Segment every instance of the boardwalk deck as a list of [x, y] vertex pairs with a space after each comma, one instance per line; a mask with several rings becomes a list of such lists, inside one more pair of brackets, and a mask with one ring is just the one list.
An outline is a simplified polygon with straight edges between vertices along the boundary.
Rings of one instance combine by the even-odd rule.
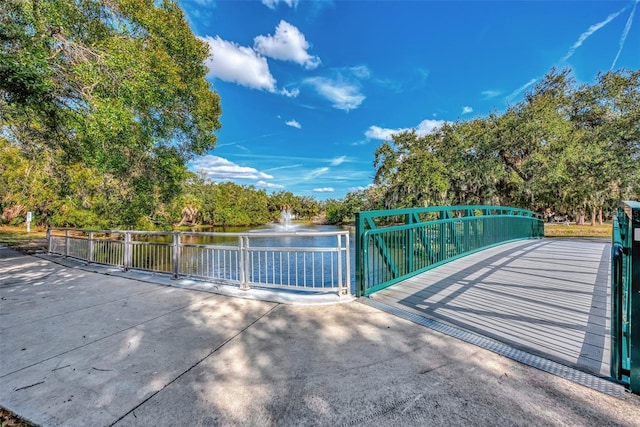
[[457, 260], [411, 278], [375, 294], [371, 298], [382, 303], [489, 337], [526, 351], [599, 375], [609, 376], [610, 332], [610, 298], [609, 275], [610, 244], [603, 240], [571, 239], [544, 239], [508, 243]]

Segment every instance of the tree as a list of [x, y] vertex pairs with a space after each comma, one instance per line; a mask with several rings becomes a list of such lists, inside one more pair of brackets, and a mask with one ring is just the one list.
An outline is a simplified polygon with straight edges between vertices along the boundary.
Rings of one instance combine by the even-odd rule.
[[323, 203], [323, 208], [325, 219], [329, 224], [341, 224], [354, 221], [356, 212], [370, 210], [378, 210], [383, 209], [385, 189], [375, 185], [371, 185], [363, 189], [350, 192], [341, 200], [329, 199]]
[[603, 209], [609, 210], [615, 208], [619, 201], [637, 197], [640, 154], [640, 71], [622, 71], [599, 74], [597, 84], [590, 86], [585, 84], [576, 91], [572, 105], [571, 120], [580, 139], [581, 151], [576, 164], [583, 179], [576, 188], [574, 197], [586, 208], [591, 208], [591, 223], [595, 224], [596, 216], [601, 223]]
[[613, 208], [621, 199], [637, 197], [640, 169], [640, 71], [620, 70], [599, 75], [595, 84], [577, 87], [568, 70], [551, 70], [518, 104], [511, 106], [502, 114], [493, 113], [484, 118], [446, 124], [429, 135], [419, 136], [414, 132], [406, 132], [393, 136], [391, 142], [384, 142], [375, 152], [374, 166], [376, 170], [375, 181], [385, 192], [385, 208], [420, 206], [428, 204], [480, 204], [493, 203], [518, 206], [538, 211], [570, 212], [580, 219], [591, 210], [591, 221], [602, 220], [603, 211]]
[[384, 142], [375, 152], [374, 166], [376, 172], [373, 184], [387, 188], [384, 200], [385, 208], [398, 207], [425, 206], [441, 200], [445, 194], [449, 184], [446, 167], [437, 154], [437, 148], [442, 137], [440, 133], [420, 137], [414, 131], [393, 135], [391, 142]]
[[[89, 207], [97, 216], [110, 215], [105, 219], [112, 225], [134, 226], [142, 220], [166, 225], [167, 219], [159, 216], [180, 192], [180, 184], [185, 177], [186, 163], [192, 156], [204, 153], [214, 147], [216, 139], [214, 132], [219, 126], [220, 105], [218, 96], [207, 83], [204, 61], [209, 55], [207, 45], [192, 34], [178, 5], [172, 0], [112, 0], [107, 2], [95, 0], [6, 0], [0, 4], [0, 123], [3, 138], [29, 162], [48, 161], [45, 169], [49, 175], [67, 168], [86, 167], [103, 177], [102, 196], [117, 205], [101, 212]], [[73, 192], [54, 187], [57, 199], [73, 199], [70, 204], [83, 205]], [[29, 209], [41, 210], [44, 206], [39, 202]]]

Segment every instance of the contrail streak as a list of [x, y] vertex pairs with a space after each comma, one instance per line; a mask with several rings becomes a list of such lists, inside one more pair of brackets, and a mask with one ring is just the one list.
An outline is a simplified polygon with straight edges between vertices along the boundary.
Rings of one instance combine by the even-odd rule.
[[623, 12], [627, 8], [625, 7], [619, 11], [610, 15], [603, 21], [594, 25], [590, 26], [588, 30], [581, 34], [579, 38], [570, 49], [566, 55], [560, 61], [565, 61], [571, 57], [574, 53], [576, 49], [580, 47], [584, 41], [594, 33], [606, 25]]
[[532, 79], [514, 91], [509, 95], [505, 98], [508, 102], [509, 102], [518, 95], [524, 91], [529, 87], [534, 84], [537, 80], [537, 78], [532, 78]]
[[617, 61], [622, 51], [628, 34], [631, 28], [636, 8], [640, 0], [636, 0], [630, 15], [627, 21], [620, 40], [619, 44], [620, 46], [616, 56], [611, 66], [611, 71], [615, 66]]

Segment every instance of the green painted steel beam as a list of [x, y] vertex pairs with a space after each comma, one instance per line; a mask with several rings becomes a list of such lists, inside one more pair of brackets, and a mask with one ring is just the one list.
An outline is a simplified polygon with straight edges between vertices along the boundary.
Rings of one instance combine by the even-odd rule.
[[629, 253], [630, 262], [629, 275], [630, 279], [629, 300], [630, 311], [629, 322], [630, 343], [629, 347], [630, 367], [630, 389], [633, 393], [640, 394], [640, 203], [634, 202], [626, 202], [625, 213], [629, 221], [628, 229]]
[[640, 202], [624, 202], [618, 210], [614, 219], [612, 238], [611, 271], [611, 355], [610, 368], [612, 377], [624, 383], [631, 392], [640, 394]]

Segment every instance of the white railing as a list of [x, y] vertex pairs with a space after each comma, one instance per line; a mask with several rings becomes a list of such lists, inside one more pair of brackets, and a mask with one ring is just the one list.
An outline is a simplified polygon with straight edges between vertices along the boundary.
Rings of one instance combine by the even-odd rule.
[[198, 232], [153, 232], [110, 230], [84, 230], [53, 228], [48, 231], [49, 252], [93, 263], [116, 266], [127, 270], [132, 269], [172, 274], [174, 278], [189, 277], [224, 283], [246, 290], [252, 287], [280, 288], [316, 292], [335, 292], [349, 295], [351, 283], [349, 232], [345, 231], [250, 232], [242, 233]]

